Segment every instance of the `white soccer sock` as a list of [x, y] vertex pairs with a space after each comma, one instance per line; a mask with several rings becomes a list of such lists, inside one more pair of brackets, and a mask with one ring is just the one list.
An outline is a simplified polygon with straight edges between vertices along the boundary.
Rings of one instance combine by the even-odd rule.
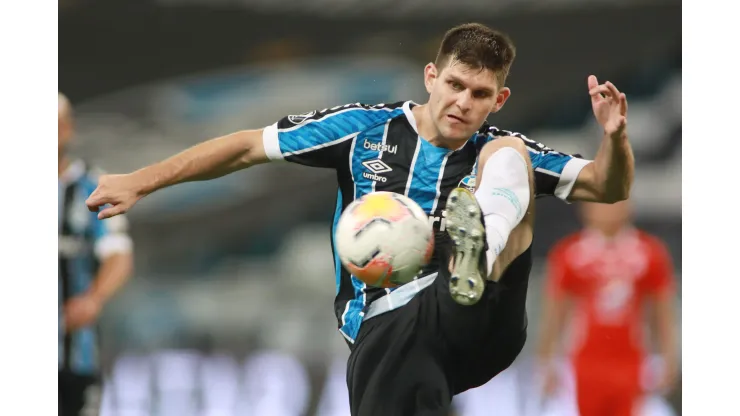
[[479, 186], [475, 193], [485, 219], [485, 227], [488, 246], [487, 257], [487, 270], [489, 277], [493, 269], [493, 265], [497, 257], [505, 247], [510, 234], [523, 218], [528, 208], [530, 193], [528, 171], [526, 162], [518, 151], [509, 147], [504, 147], [494, 152], [489, 158], [485, 164]]

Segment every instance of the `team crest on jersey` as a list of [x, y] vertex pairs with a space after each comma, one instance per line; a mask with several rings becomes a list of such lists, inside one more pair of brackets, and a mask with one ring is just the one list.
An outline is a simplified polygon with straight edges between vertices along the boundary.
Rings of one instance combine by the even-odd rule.
[[475, 190], [476, 182], [476, 176], [474, 175], [466, 175], [460, 182], [458, 186], [459, 187], [467, 189], [472, 192], [476, 191]]
[[289, 115], [288, 118], [289, 121], [295, 124], [300, 124], [304, 122], [308, 119], [316, 115], [316, 110], [297, 115]]

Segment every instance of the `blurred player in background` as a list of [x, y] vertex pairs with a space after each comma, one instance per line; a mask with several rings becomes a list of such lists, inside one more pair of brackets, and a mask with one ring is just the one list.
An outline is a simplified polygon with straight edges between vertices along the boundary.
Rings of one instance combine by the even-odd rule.
[[423, 81], [430, 96], [424, 105], [409, 101], [379, 105], [349, 104], [285, 117], [264, 129], [244, 130], [202, 143], [168, 159], [126, 175], [106, 175], [86, 203], [91, 210], [99, 211], [99, 218], [110, 218], [127, 211], [141, 198], [160, 189], [183, 182], [216, 178], [263, 162], [284, 161], [336, 170], [338, 186], [335, 226], [343, 210], [355, 199], [376, 191], [394, 192], [411, 198], [429, 215], [435, 231], [435, 255], [417, 280], [393, 289], [369, 287], [345, 270], [336, 257], [336, 287], [335, 310], [339, 330], [350, 346], [347, 381], [352, 415], [447, 415], [454, 395], [485, 383], [510, 365], [524, 346], [527, 331], [526, 296], [530, 270], [534, 196], [555, 196], [562, 199], [612, 202], [627, 198], [632, 183], [633, 158], [626, 132], [626, 98], [610, 81], [600, 85], [595, 76], [588, 77], [587, 86], [596, 119], [603, 128], [602, 143], [594, 161], [558, 152], [519, 134], [489, 126], [485, 118], [501, 109], [512, 92], [504, 85], [516, 52], [510, 38], [479, 23], [456, 26], [445, 34], [435, 61], [425, 65]]
[[673, 387], [678, 373], [677, 344], [674, 315], [674, 289], [672, 260], [663, 243], [656, 238], [637, 229], [631, 224], [631, 210], [628, 200], [613, 205], [586, 203], [582, 208], [584, 230], [565, 238], [553, 247], [548, 260], [546, 302], [543, 310], [539, 357], [546, 374], [545, 390], [552, 394], [560, 381], [554, 363], [558, 350], [559, 336], [568, 318], [571, 302], [576, 307], [573, 316], [573, 349], [570, 357], [575, 373], [577, 403], [581, 416], [635, 416], [641, 404], [640, 399], [645, 392], [641, 382], [641, 376], [647, 357], [643, 331], [645, 322], [643, 306], [653, 305], [659, 351], [665, 366], [655, 389], [664, 393]]
[[59, 339], [58, 352], [59, 374], [58, 381], [60, 414], [67, 416], [82, 414], [97, 414], [100, 399], [98, 344], [95, 324], [105, 304], [128, 279], [132, 271], [132, 242], [126, 231], [127, 226], [125, 217], [118, 217], [111, 221], [103, 222], [87, 210], [84, 202], [97, 186], [97, 176], [88, 164], [78, 159], [71, 158], [67, 153], [74, 131], [72, 108], [68, 99], [60, 93], [58, 112], [58, 228], [59, 266], [58, 270], [59, 322]]

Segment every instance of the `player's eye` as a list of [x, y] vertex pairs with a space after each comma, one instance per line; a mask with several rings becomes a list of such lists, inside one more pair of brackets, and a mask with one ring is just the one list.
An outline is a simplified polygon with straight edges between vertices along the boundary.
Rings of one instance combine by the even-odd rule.
[[464, 88], [462, 84], [456, 81], [450, 81], [450, 84], [452, 88], [456, 91], [460, 91], [464, 90]]
[[478, 90], [473, 93], [474, 98], [482, 99], [485, 98], [489, 97], [491, 95], [488, 91], [482, 90]]

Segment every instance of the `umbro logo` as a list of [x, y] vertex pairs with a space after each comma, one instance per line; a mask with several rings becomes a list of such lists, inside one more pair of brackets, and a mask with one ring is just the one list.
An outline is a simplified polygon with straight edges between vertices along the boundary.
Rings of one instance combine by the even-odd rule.
[[392, 171], [392, 168], [390, 167], [380, 159], [371, 160], [362, 162], [362, 165], [372, 173], [363, 172], [362, 176], [367, 179], [375, 181], [383, 182], [383, 183], [387, 181], [387, 178], [377, 175], [381, 173], [386, 173]]
[[390, 167], [380, 159], [373, 160], [367, 161], [362, 162], [362, 165], [375, 174], [385, 173], [392, 171], [392, 168]]

